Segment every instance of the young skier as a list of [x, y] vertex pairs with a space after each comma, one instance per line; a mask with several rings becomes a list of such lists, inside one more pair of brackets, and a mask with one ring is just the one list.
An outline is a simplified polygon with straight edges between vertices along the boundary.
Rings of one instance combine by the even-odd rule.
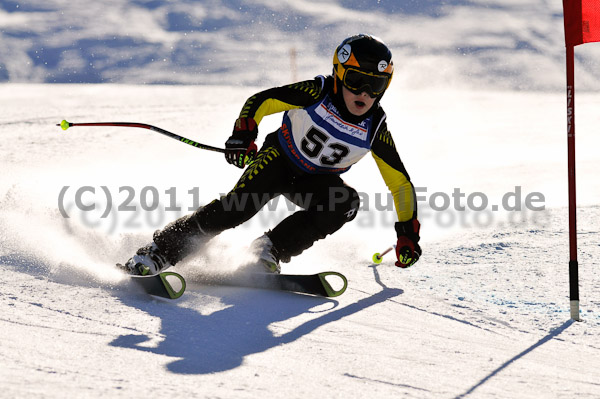
[[[252, 243], [251, 250], [257, 265], [269, 272], [280, 273], [280, 262], [288, 262], [319, 240], [336, 231], [356, 216], [359, 206], [358, 193], [341, 179], [340, 175], [370, 151], [393, 198], [398, 218], [395, 228], [397, 236], [397, 266], [405, 268], [415, 263], [421, 254], [414, 187], [396, 150], [394, 142], [386, 124], [386, 116], [379, 103], [392, 79], [393, 67], [391, 52], [383, 42], [372, 36], [361, 34], [346, 38], [334, 51], [332, 75], [263, 91], [249, 98], [244, 105], [226, 144], [226, 161], [240, 168], [248, 166], [235, 186], [228, 194], [155, 232], [151, 243], [141, 248], [125, 265], [133, 274], [154, 274], [177, 263], [223, 231], [239, 225], [253, 217], [269, 200], [281, 194], [303, 209], [289, 216]], [[264, 116], [284, 111], [282, 125], [277, 131], [266, 136], [261, 150], [257, 152], [258, 125]]]

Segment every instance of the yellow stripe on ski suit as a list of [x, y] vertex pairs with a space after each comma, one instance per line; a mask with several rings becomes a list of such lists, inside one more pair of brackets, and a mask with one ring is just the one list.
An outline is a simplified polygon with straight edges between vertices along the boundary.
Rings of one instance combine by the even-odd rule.
[[404, 174], [390, 166], [378, 156], [371, 152], [374, 159], [378, 167], [386, 185], [392, 194], [396, 211], [398, 216], [398, 221], [403, 222], [413, 218], [415, 209], [414, 210], [415, 199], [413, 186]]
[[290, 110], [296, 108], [301, 108], [301, 106], [293, 105], [279, 100], [273, 99], [267, 99], [260, 105], [253, 117], [257, 125], [258, 125], [265, 116], [281, 112]]

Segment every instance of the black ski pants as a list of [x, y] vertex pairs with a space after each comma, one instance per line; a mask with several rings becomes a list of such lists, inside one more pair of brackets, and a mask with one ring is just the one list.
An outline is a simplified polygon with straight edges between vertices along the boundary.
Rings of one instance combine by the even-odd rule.
[[336, 231], [356, 216], [359, 206], [358, 192], [344, 182], [339, 175], [329, 174], [309, 174], [301, 172], [296, 166], [292, 165], [281, 149], [276, 134], [272, 133], [266, 139], [254, 162], [248, 166], [234, 188], [225, 196], [218, 199], [199, 209], [192, 214], [179, 219], [155, 234], [154, 240], [170, 262], [174, 264], [211, 238], [225, 230], [238, 226], [251, 218], [273, 198], [282, 195], [302, 209], [287, 217], [267, 233], [283, 262], [288, 262], [292, 256], [298, 255], [317, 241]]

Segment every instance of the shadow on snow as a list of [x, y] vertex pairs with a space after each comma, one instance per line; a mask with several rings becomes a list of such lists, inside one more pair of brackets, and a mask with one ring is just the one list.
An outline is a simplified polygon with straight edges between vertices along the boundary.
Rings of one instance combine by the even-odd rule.
[[[168, 364], [168, 371], [181, 374], [204, 374], [224, 371], [236, 368], [242, 364], [245, 357], [252, 354], [264, 352], [275, 347], [291, 343], [325, 325], [337, 321], [402, 294], [404, 290], [389, 288], [382, 285], [382, 290], [373, 295], [342, 307], [337, 300], [283, 292], [225, 287], [202, 287], [205, 293], [219, 296], [226, 308], [204, 316], [196, 310], [177, 306], [176, 302], [155, 301], [151, 302], [128, 295], [121, 298], [123, 303], [141, 310], [161, 319], [161, 332], [165, 339], [155, 347], [143, 346], [150, 340], [149, 336], [136, 334], [124, 335], [114, 340], [110, 345], [164, 355], [178, 359]], [[302, 314], [311, 313], [312, 308], [328, 304], [332, 306], [331, 310], [321, 311], [322, 315], [307, 321], [288, 332], [277, 336], [268, 328], [271, 324], [290, 319]]]
[[559, 326], [551, 330], [548, 335], [547, 335], [532, 345], [508, 360], [462, 394], [455, 397], [455, 399], [461, 399], [470, 395], [480, 387], [484, 385], [502, 371], [530, 353], [539, 347], [555, 338], [567, 329], [571, 325], [575, 322], [572, 320], [568, 320]]

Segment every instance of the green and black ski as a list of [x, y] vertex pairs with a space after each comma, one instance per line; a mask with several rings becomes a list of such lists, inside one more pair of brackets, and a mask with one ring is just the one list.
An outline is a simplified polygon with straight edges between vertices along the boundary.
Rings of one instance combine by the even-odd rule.
[[135, 274], [131, 274], [129, 268], [117, 262], [116, 267], [127, 274], [138, 285], [144, 289], [148, 294], [169, 299], [176, 299], [182, 296], [186, 288], [186, 283], [184, 278], [180, 274], [169, 271], [162, 272], [154, 275], [150, 274], [141, 275]]
[[[324, 297], [337, 297], [344, 293], [348, 284], [346, 277], [338, 272], [330, 271], [307, 275], [278, 274], [264, 273], [239, 273], [224, 275], [201, 276], [197, 281], [202, 284], [217, 286], [218, 285], [231, 286], [292, 292]], [[176, 299], [182, 296], [186, 288], [186, 281], [179, 273], [167, 271], [154, 275], [129, 275], [133, 281], [143, 289], [148, 294], [169, 299]]]
[[142, 287], [148, 294], [169, 299], [176, 299], [182, 296], [186, 288], [186, 283], [184, 278], [177, 273], [168, 271], [153, 275], [148, 275], [144, 276], [136, 275], [131, 275], [131, 277], [135, 283]]
[[169, 299], [176, 299], [182, 296], [186, 288], [186, 283], [184, 278], [180, 274], [173, 272], [168, 271], [153, 275], [135, 275], [129, 274], [132, 280], [144, 290], [148, 294]]
[[199, 282], [209, 285], [222, 285], [262, 289], [284, 291], [307, 294], [325, 297], [336, 297], [341, 295], [345, 292], [348, 283], [346, 277], [342, 274], [337, 272], [329, 271], [308, 275], [276, 274], [264, 273], [249, 273], [226, 275], [201, 277]]

